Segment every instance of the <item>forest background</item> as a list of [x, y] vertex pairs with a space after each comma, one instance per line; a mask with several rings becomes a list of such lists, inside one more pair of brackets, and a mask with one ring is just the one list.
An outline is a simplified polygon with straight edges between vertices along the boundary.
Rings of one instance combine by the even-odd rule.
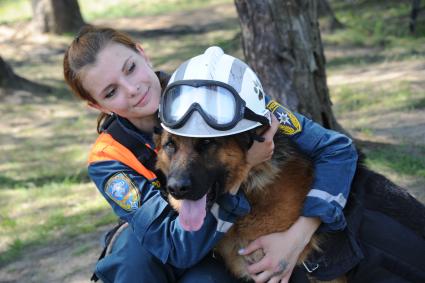
[[[74, 98], [63, 82], [62, 61], [64, 51], [73, 38], [73, 33], [58, 34], [40, 32], [35, 29], [30, 0], [0, 0], [0, 55], [15, 74], [31, 82], [0, 88], [0, 282], [87, 282], [100, 251], [100, 237], [116, 220], [107, 203], [87, 177], [86, 165], [87, 153], [96, 136], [96, 113]], [[412, 3], [421, 1], [337, 0], [329, 2], [333, 12], [320, 18], [321, 35], [326, 59], [327, 84], [337, 120], [367, 155], [366, 164], [408, 190], [425, 203], [425, 8], [419, 4], [415, 32], [408, 28], [411, 20]], [[217, 45], [236, 57], [243, 58], [240, 27], [234, 3], [229, 0], [189, 0], [140, 1], [128, 0], [79, 1], [81, 13], [85, 22], [110, 26], [127, 32], [141, 42], [156, 68], [170, 72], [186, 59], [202, 52], [210, 45]], [[335, 19], [343, 26], [335, 26]]]

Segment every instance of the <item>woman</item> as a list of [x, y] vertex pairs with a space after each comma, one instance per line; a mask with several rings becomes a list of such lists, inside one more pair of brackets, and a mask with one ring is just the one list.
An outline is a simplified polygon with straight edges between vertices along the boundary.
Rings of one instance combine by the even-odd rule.
[[[154, 156], [152, 134], [159, 124], [157, 112], [161, 93], [168, 79], [163, 73], [155, 73], [144, 50], [128, 36], [111, 28], [84, 27], [64, 55], [64, 75], [67, 83], [78, 97], [86, 101], [90, 107], [97, 109], [101, 112], [98, 122], [99, 137], [89, 156], [89, 175], [119, 217], [132, 228], [124, 231], [116, 242], [109, 256], [101, 260], [96, 267], [96, 274], [106, 282], [231, 282], [231, 278], [218, 278], [227, 275], [221, 265], [207, 254], [224, 233], [217, 231], [217, 222], [221, 220], [233, 223], [237, 218], [249, 213], [249, 205], [242, 192], [225, 195], [217, 200], [226, 219], [217, 219], [208, 211], [202, 228], [195, 232], [186, 232], [179, 223], [176, 214], [162, 197], [150, 162]], [[325, 129], [302, 116], [297, 114], [304, 129], [293, 138], [301, 150], [314, 160], [317, 174], [312, 190], [306, 200], [303, 214], [288, 231], [264, 236], [239, 252], [245, 254], [261, 247], [265, 252], [264, 259], [248, 268], [257, 282], [288, 282], [297, 258], [321, 223], [324, 230], [339, 230], [345, 227], [345, 220], [342, 212], [356, 165], [357, 155], [350, 139], [343, 135]], [[250, 149], [247, 161], [252, 167], [270, 158], [274, 146], [272, 138], [277, 128], [276, 120], [264, 136], [265, 142], [255, 142]], [[123, 133], [139, 140], [140, 145], [145, 144], [145, 152], [137, 156], [107, 132], [112, 120]], [[104, 122], [108, 115], [112, 117]]]

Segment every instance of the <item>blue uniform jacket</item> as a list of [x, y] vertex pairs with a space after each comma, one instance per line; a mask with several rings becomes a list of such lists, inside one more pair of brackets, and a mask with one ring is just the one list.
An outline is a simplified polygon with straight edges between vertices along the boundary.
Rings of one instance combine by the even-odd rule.
[[238, 216], [243, 216], [249, 212], [250, 207], [242, 192], [235, 195], [226, 194], [219, 198], [215, 207], [218, 207], [218, 211], [214, 210], [207, 213], [204, 223], [200, 230], [193, 232], [185, 231], [180, 225], [176, 213], [162, 196], [158, 188], [151, 182], [126, 165], [118, 161], [110, 160], [94, 162], [89, 165], [89, 175], [105, 198], [119, 217], [129, 223], [137, 238], [143, 246], [163, 263], [167, 263], [179, 268], [187, 268], [198, 262], [208, 253], [234, 222]]
[[319, 124], [298, 113], [294, 113], [270, 98], [266, 96], [267, 107], [277, 118], [280, 122], [280, 130], [290, 138], [298, 148], [302, 152], [313, 160], [314, 164], [314, 179], [312, 187], [305, 200], [302, 215], [309, 217], [319, 217], [323, 223], [320, 228], [320, 232], [342, 230], [346, 225], [346, 221], [342, 210], [346, 203], [356, 168], [358, 154], [350, 138], [340, 133], [330, 130], [324, 128]]
[[[168, 263], [179, 268], [186, 268], [192, 266], [205, 256], [214, 246], [235, 221], [237, 217], [247, 214], [250, 208], [245, 196], [240, 192], [235, 196], [225, 195], [217, 201], [218, 208], [208, 212], [204, 224], [200, 230], [195, 232], [188, 232], [182, 229], [178, 221], [177, 214], [162, 197], [154, 183], [138, 173], [127, 165], [115, 160], [90, 162], [88, 170], [91, 179], [119, 217], [129, 223], [138, 239], [145, 248], [164, 263]], [[302, 215], [321, 218], [323, 224], [321, 230], [339, 230], [345, 227], [346, 223], [342, 210], [345, 205], [356, 166], [357, 154], [351, 140], [344, 135], [324, 128], [299, 114], [294, 113], [300, 127], [298, 132], [289, 136], [303, 153], [310, 157], [314, 162], [316, 172], [313, 186], [305, 201]], [[143, 133], [128, 128], [129, 133], [139, 138], [142, 144], [147, 144], [153, 147], [152, 137]], [[126, 119], [118, 118], [125, 125]]]
[[302, 132], [292, 137], [291, 138], [302, 152], [308, 155], [314, 161], [314, 181], [311, 189], [308, 194], [303, 207], [302, 215], [309, 217], [319, 217], [323, 223], [320, 228], [320, 231], [331, 231], [342, 230], [346, 225], [346, 221], [342, 210], [346, 204], [352, 180], [355, 173], [357, 160], [357, 152], [350, 138], [340, 133], [330, 130], [324, 128], [320, 125], [299, 114], [294, 113], [301, 123], [303, 128]]

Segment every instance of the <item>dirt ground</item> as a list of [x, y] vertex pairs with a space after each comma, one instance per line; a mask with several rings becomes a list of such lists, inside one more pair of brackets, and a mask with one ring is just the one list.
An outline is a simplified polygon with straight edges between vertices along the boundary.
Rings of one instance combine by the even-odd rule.
[[[22, 259], [0, 267], [0, 283], [13, 282], [89, 282], [93, 267], [100, 251], [99, 238], [109, 227], [103, 227], [94, 233], [72, 239], [49, 244], [49, 246], [34, 248], [25, 252]], [[351, 133], [358, 139], [373, 142], [397, 143], [408, 139], [414, 141], [413, 145], [425, 145], [425, 111], [402, 113], [381, 113], [376, 115], [373, 125], [377, 130], [377, 135], [372, 138], [363, 136], [361, 132]], [[217, 21], [223, 17], [237, 17], [233, 5], [220, 5], [213, 9], [206, 9], [183, 13], [176, 13], [164, 16], [157, 16], [153, 18], [113, 20], [113, 22], [103, 21], [98, 23], [113, 26], [117, 28], [130, 26], [135, 29], [153, 29], [168, 28], [177, 24], [193, 25]], [[380, 65], [370, 69], [366, 66], [361, 70], [344, 70], [328, 77], [329, 86], [350, 82], [369, 81], [378, 83], [401, 77], [413, 81], [422, 83], [425, 76], [425, 63], [411, 61], [399, 63], [395, 62]], [[45, 39], [41, 36], [26, 40], [27, 44], [21, 44], [22, 48], [18, 49], [14, 47], [1, 50], [6, 59], [13, 52], [23, 52], [45, 53], [47, 57], [49, 52], [63, 52], [61, 43], [57, 49], [46, 48]], [[404, 179], [406, 180], [397, 180], [401, 185], [407, 187], [425, 203], [423, 180]], [[368, 50], [355, 49], [349, 50], [341, 50], [330, 48], [326, 52], [326, 57], [341, 56], [341, 52], [368, 52]], [[0, 27], [0, 37], [9, 37], [13, 42], [13, 37], [18, 37], [11, 29]], [[344, 127], [354, 117], [343, 117], [340, 121]], [[17, 95], [12, 97], [18, 103], [25, 98]]]
[[21, 283], [28, 282], [32, 282], [36, 283], [47, 282], [55, 283], [64, 282], [72, 283], [83, 282], [89, 282], [95, 262], [100, 254], [100, 237], [105, 233], [108, 227], [104, 227], [94, 233], [82, 235], [71, 240], [59, 241], [43, 247], [39, 247], [27, 250], [21, 259], [0, 269], [0, 283], [13, 282]]

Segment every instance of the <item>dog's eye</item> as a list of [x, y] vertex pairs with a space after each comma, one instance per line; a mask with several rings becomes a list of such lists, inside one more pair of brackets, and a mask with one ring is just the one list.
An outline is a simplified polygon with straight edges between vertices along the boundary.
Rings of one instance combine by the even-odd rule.
[[167, 141], [163, 146], [163, 147], [166, 151], [168, 153], [174, 153], [176, 151], [176, 147], [175, 143], [171, 140]]
[[199, 142], [204, 146], [207, 146], [213, 144], [214, 142], [214, 140], [212, 139], [203, 139]]
[[196, 148], [198, 151], [202, 151], [207, 149], [214, 145], [215, 144], [215, 140], [213, 139], [200, 139], [196, 147]]

